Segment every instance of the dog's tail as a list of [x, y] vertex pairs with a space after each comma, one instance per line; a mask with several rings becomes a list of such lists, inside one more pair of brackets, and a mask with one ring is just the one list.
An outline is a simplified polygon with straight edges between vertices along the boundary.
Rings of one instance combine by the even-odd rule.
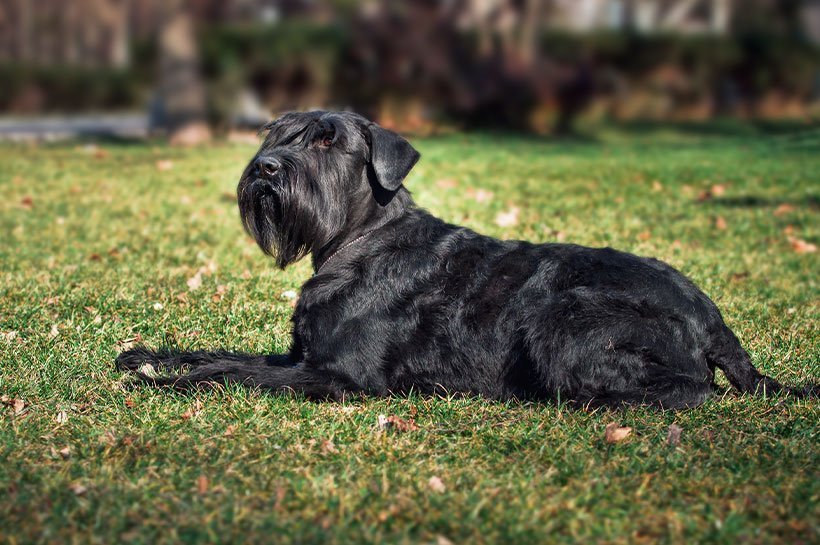
[[295, 365], [287, 355], [257, 355], [225, 351], [206, 352], [202, 351], [184, 352], [169, 349], [153, 350], [143, 347], [138, 347], [121, 353], [116, 359], [116, 369], [130, 372], [141, 381], [154, 386], [167, 386], [179, 390], [189, 390], [209, 387], [215, 384], [234, 383], [279, 392], [292, 392], [316, 399], [338, 399], [355, 390], [350, 384], [338, 377], [299, 365]]
[[818, 397], [820, 393], [820, 385], [812, 384], [801, 387], [786, 386], [776, 380], [761, 373], [754, 367], [750, 357], [732, 331], [724, 325], [718, 334], [714, 336], [712, 344], [706, 352], [706, 357], [709, 364], [721, 370], [731, 385], [742, 393], [757, 395], [788, 393], [796, 397]]

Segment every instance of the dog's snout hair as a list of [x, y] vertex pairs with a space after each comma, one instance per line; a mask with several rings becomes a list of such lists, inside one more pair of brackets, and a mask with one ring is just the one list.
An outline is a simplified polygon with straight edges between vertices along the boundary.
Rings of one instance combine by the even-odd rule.
[[[351, 112], [288, 113], [266, 126], [265, 142], [242, 175], [237, 190], [242, 223], [261, 248], [282, 267], [311, 254], [315, 275], [304, 284], [293, 317], [292, 345], [288, 356], [256, 356], [233, 352], [156, 352], [141, 348], [120, 354], [117, 364], [151, 383], [185, 389], [216, 383], [239, 382], [279, 392], [295, 392], [317, 399], [338, 399], [349, 394], [386, 395], [406, 392], [479, 394], [494, 399], [568, 400], [579, 406], [638, 404], [675, 409], [699, 405], [715, 388], [715, 369], [720, 369], [739, 392], [817, 395], [816, 386], [791, 389], [759, 373], [712, 301], [688, 279], [665, 263], [611, 249], [497, 240], [436, 218], [415, 205], [403, 183], [420, 155], [406, 139]], [[138, 371], [145, 362], [172, 375], [152, 378]]]

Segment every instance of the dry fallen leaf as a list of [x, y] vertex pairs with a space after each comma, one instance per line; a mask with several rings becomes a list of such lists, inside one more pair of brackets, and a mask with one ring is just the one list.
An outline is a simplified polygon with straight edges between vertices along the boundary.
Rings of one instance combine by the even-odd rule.
[[779, 217], [785, 215], [794, 211], [794, 206], [787, 203], [783, 203], [778, 206], [775, 210], [774, 215]]
[[209, 484], [208, 478], [204, 475], [200, 475], [197, 480], [197, 490], [200, 495], [204, 495], [208, 492]]
[[413, 418], [406, 420], [396, 416], [390, 415], [387, 419], [388, 424], [394, 428], [395, 430], [400, 432], [415, 431], [419, 429], [419, 427]]
[[69, 488], [75, 495], [79, 496], [83, 495], [87, 492], [88, 488], [85, 486], [79, 483], [72, 483], [69, 487]]
[[59, 455], [64, 459], [68, 459], [69, 458], [71, 454], [71, 450], [69, 446], [66, 446], [58, 451]]
[[143, 342], [143, 339], [140, 333], [138, 333], [132, 337], [118, 341], [116, 343], [121, 351], [125, 351], [130, 349], [134, 347], [134, 346]]
[[170, 170], [174, 167], [173, 161], [166, 159], [160, 159], [162, 160], [157, 160], [155, 164], [157, 169], [162, 172]]
[[795, 252], [800, 254], [809, 253], [813, 253], [817, 251], [817, 246], [814, 244], [795, 237], [788, 237], [789, 242], [792, 248]]
[[721, 216], [717, 216], [715, 219], [715, 225], [716, 229], [721, 230], [726, 230], [728, 225], [727, 224], [726, 220]]
[[632, 428], [628, 427], [621, 427], [616, 423], [612, 422], [605, 427], [605, 441], [610, 444], [619, 443], [632, 433]]
[[457, 184], [456, 180], [449, 178], [445, 178], [437, 181], [436, 186], [441, 189], [447, 189], [456, 188]]
[[201, 411], [203, 406], [201, 400], [197, 399], [194, 403], [193, 407], [182, 414], [182, 419], [187, 420], [198, 415]]
[[54, 339], [59, 336], [60, 333], [57, 325], [56, 324], [52, 324], [49, 334], [49, 339]]
[[322, 441], [320, 447], [323, 452], [328, 453], [334, 453], [338, 452], [338, 451], [335, 445], [332, 441], [326, 439]]
[[443, 481], [437, 476], [434, 476], [429, 479], [428, 483], [428, 487], [433, 491], [437, 493], [442, 493], [446, 491], [446, 487]]
[[231, 424], [229, 425], [228, 425], [223, 433], [224, 437], [233, 437], [235, 433], [236, 429], [236, 425], [232, 424]]
[[520, 209], [517, 207], [511, 207], [510, 209], [504, 212], [501, 212], [496, 215], [495, 222], [498, 226], [503, 227], [510, 227], [514, 226], [518, 224], [519, 218]]
[[283, 292], [282, 291], [281, 297], [282, 299], [287, 300], [294, 300], [297, 296], [298, 295], [296, 291], [292, 290], [287, 290]]
[[494, 193], [490, 191], [483, 189], [477, 189], [472, 195], [474, 200], [479, 203], [483, 203], [491, 201], [494, 197]]
[[20, 202], [20, 204], [24, 209], [31, 210], [33, 207], [33, 198], [30, 196], [25, 196]]
[[655, 192], [659, 192], [663, 190], [663, 186], [658, 180], [654, 180], [652, 183], [652, 190]]
[[190, 291], [194, 291], [199, 289], [202, 285], [202, 274], [199, 270], [194, 276], [188, 279], [186, 283]]
[[218, 284], [216, 291], [212, 296], [212, 301], [214, 302], [218, 302], [222, 300], [226, 291], [227, 291], [227, 287], [224, 285], [220, 284], [219, 286]]
[[680, 443], [680, 439], [683, 429], [675, 423], [669, 425], [668, 429], [667, 438], [667, 443], [673, 447], [677, 447]]
[[725, 194], [726, 190], [726, 186], [722, 184], [716, 184], [711, 187], [711, 194], [716, 197], [719, 197]]
[[25, 409], [25, 405], [26, 406], [24, 401], [20, 399], [15, 399], [12, 401], [12, 405], [14, 412], [14, 414], [17, 415], [21, 414]]
[[642, 241], [646, 241], [650, 239], [651, 237], [651, 232], [647, 230], [642, 232], [637, 235], [637, 238]]
[[62, 424], [68, 421], [68, 416], [66, 412], [61, 410], [57, 414], [55, 418], [56, 422]]

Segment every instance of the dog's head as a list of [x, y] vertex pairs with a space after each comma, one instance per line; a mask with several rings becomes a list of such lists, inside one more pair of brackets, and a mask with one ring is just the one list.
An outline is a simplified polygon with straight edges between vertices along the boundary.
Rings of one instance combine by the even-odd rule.
[[403, 138], [354, 113], [314, 111], [289, 113], [263, 127], [268, 133], [262, 145], [243, 173], [238, 186], [238, 203], [243, 224], [264, 252], [275, 257], [279, 266], [284, 267], [329, 244], [334, 238], [364, 222], [380, 207], [386, 206], [401, 187], [403, 181], [418, 159], [420, 154]]

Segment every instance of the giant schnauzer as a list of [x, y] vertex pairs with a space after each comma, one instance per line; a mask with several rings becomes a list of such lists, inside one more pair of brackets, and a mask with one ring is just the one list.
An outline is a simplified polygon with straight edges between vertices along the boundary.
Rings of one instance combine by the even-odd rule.
[[[581, 405], [643, 404], [672, 409], [697, 406], [715, 390], [715, 367], [721, 370], [736, 389], [749, 393], [794, 391], [759, 373], [714, 304], [692, 282], [665, 263], [605, 248], [597, 249], [568, 244], [534, 244], [522, 241], [500, 241], [442, 221], [416, 206], [402, 183], [420, 156], [405, 139], [351, 112], [288, 113], [266, 126], [267, 138], [238, 181], [238, 206], [246, 230], [282, 268], [310, 254], [315, 274], [303, 286], [293, 318], [292, 346], [288, 356], [260, 356], [228, 352], [180, 352], [139, 348], [119, 354], [117, 365], [151, 383], [185, 389], [212, 383], [238, 382], [277, 392], [290, 391], [315, 399], [338, 399], [353, 393], [381, 396], [410, 392], [478, 394], [493, 399], [562, 399]], [[164, 373], [140, 372], [145, 363]]]

